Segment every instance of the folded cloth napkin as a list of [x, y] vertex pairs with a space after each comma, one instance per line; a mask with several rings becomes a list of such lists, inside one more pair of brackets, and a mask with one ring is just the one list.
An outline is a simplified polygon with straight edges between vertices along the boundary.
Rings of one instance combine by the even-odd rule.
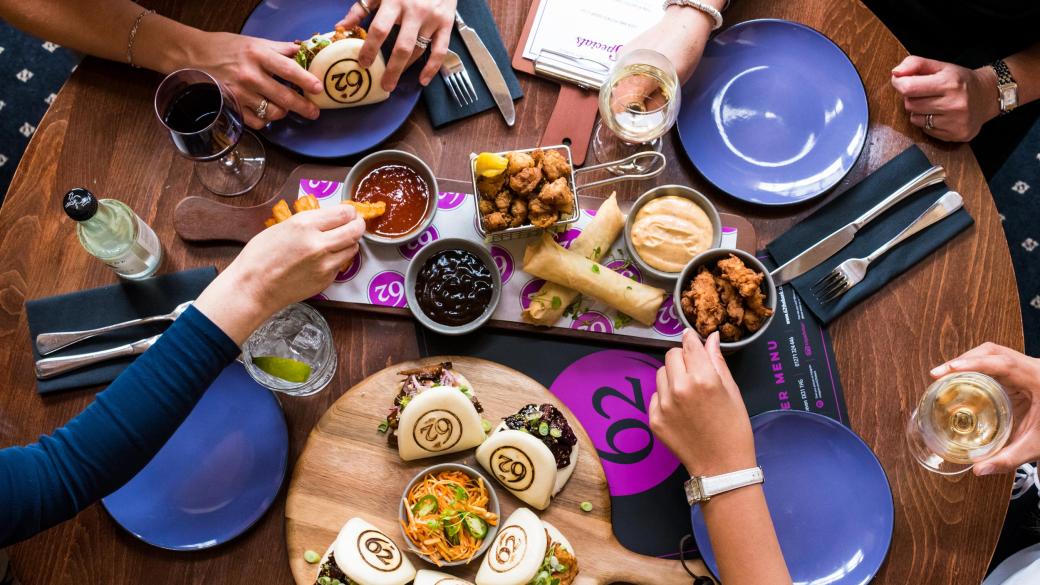
[[[426, 108], [434, 128], [439, 128], [451, 122], [471, 116], [497, 106], [478, 69], [457, 31], [453, 29], [450, 41], [450, 49], [459, 54], [479, 99], [468, 106], [460, 107], [438, 74], [424, 90], [423, 97]], [[474, 29], [490, 52], [502, 73], [514, 101], [524, 95], [517, 78], [511, 67], [511, 59], [501, 39], [498, 29], [491, 12], [485, 0], [458, 0], [457, 10], [468, 26]]]
[[[850, 244], [820, 265], [791, 282], [808, 307], [823, 323], [827, 324], [895, 278], [974, 223], [973, 219], [964, 208], [907, 240], [870, 265], [865, 279], [837, 300], [827, 304], [820, 304], [810, 289], [813, 285], [844, 260], [854, 257], [866, 257], [909, 225], [932, 204], [950, 189], [944, 182], [925, 189], [909, 197], [861, 229]], [[918, 147], [912, 146], [846, 192], [836, 197], [813, 214], [767, 245], [766, 249], [777, 265], [781, 265], [865, 212], [908, 181], [931, 167], [932, 163]]]
[[[26, 308], [32, 352], [35, 360], [42, 358], [36, 348], [35, 339], [39, 333], [90, 329], [133, 319], [169, 313], [180, 303], [195, 299], [217, 275], [214, 266], [163, 275], [141, 281], [123, 281], [118, 284], [56, 296], [27, 301]], [[133, 356], [108, 361], [45, 380], [37, 380], [37, 389], [40, 394], [112, 382], [133, 360]], [[52, 354], [46, 357], [72, 355], [112, 348], [160, 333], [169, 325], [169, 321], [145, 326], [131, 327], [80, 342]]]

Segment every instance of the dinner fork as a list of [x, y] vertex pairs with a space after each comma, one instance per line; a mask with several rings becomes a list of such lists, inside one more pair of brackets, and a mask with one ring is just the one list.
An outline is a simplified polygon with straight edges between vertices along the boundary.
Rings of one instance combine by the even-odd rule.
[[835, 301], [864, 279], [870, 264], [913, 235], [947, 217], [962, 207], [963, 203], [962, 197], [958, 193], [951, 191], [941, 197], [907, 227], [894, 237], [865, 258], [851, 258], [844, 261], [810, 288], [822, 305]]
[[135, 319], [89, 330], [42, 333], [37, 336], [36, 345], [40, 355], [44, 356], [84, 340], [124, 328], [165, 321], [174, 321], [192, 304], [190, 300], [177, 305], [169, 314], [158, 315]]
[[477, 101], [478, 97], [463, 62], [457, 53], [449, 49], [446, 54], [440, 72], [441, 76], [460, 109]]

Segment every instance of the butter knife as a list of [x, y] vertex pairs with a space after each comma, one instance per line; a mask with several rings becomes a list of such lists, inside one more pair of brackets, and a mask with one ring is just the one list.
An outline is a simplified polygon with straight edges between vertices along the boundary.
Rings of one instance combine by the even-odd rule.
[[781, 286], [813, 269], [849, 244], [860, 229], [909, 196], [929, 186], [945, 181], [946, 175], [944, 168], [940, 166], [933, 166], [908, 182], [862, 215], [829, 235], [776, 269], [770, 274], [776, 286]]
[[489, 89], [508, 126], [512, 127], [515, 122], [515, 108], [511, 94], [504, 78], [497, 64], [475, 30], [466, 25], [460, 14], [456, 12], [455, 20], [458, 31], [481, 75]]
[[41, 380], [48, 379], [63, 373], [117, 358], [138, 355], [143, 353], [159, 339], [160, 335], [151, 337], [109, 349], [75, 355], [44, 358], [37, 361], [34, 366], [36, 377]]

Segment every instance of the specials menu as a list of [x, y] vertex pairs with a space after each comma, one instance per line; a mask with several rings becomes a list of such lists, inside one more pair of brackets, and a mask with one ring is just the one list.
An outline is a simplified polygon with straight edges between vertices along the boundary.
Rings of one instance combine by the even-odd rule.
[[[654, 556], [679, 557], [682, 538], [690, 532], [690, 516], [682, 485], [688, 476], [670, 450], [652, 435], [648, 421], [648, 406], [656, 387], [656, 370], [663, 365], [663, 353], [617, 349], [613, 346], [530, 334], [483, 330], [457, 339], [419, 330], [419, 347], [424, 355], [469, 355], [505, 364], [534, 378], [551, 390], [577, 417], [595, 445], [606, 475], [612, 500], [613, 528], [620, 542], [632, 551]], [[790, 286], [782, 286], [779, 291], [777, 313], [766, 333], [749, 347], [726, 358], [751, 416], [771, 410], [792, 409], [821, 413], [848, 425], [848, 416], [828, 334]], [[683, 553], [695, 552], [690, 538]]]

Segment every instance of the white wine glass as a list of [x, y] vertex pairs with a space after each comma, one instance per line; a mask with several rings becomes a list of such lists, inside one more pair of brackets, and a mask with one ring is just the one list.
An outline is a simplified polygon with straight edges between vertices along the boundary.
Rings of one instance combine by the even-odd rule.
[[971, 469], [975, 463], [992, 455], [1002, 448], [1009, 439], [1013, 422], [1012, 406], [1006, 391], [995, 379], [980, 373], [967, 372], [947, 375], [933, 383], [926, 391], [908, 423], [906, 435], [910, 450], [915, 459], [928, 470], [943, 475], [958, 475]]
[[[614, 66], [599, 93], [600, 118], [593, 132], [593, 152], [598, 162], [603, 163], [619, 160], [640, 152], [661, 150], [662, 138], [675, 124], [681, 104], [679, 83], [675, 67], [669, 59], [660, 53], [647, 49], [638, 49], [624, 54]], [[629, 163], [609, 168], [616, 174], [627, 172], [643, 172], [647, 169]]]

